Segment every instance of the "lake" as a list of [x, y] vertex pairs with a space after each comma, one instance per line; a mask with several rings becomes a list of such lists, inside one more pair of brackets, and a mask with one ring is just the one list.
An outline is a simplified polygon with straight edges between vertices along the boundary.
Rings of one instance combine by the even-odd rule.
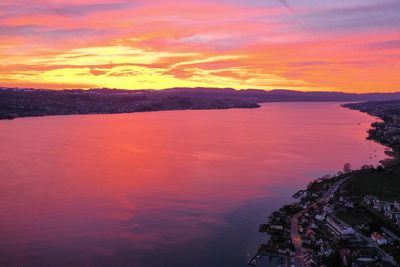
[[348, 161], [355, 169], [364, 164], [376, 164], [385, 157], [385, 147], [374, 142], [365, 140], [370, 123], [377, 120], [365, 114], [340, 107], [340, 103], [268, 103], [257, 109], [208, 110], [200, 111], [173, 111], [107, 115], [54, 116], [0, 121], [0, 266], [119, 266], [168, 266], [246, 266], [247, 254], [252, 254], [267, 236], [257, 233], [258, 225], [264, 222], [270, 213], [284, 204], [293, 201], [292, 194], [306, 186], [308, 182], [323, 175], [337, 173]]

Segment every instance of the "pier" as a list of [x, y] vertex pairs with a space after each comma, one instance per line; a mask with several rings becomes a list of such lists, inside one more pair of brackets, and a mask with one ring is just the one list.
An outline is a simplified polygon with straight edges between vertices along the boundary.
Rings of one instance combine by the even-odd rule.
[[[286, 255], [283, 253], [277, 251], [269, 250], [260, 250], [248, 261], [248, 265], [253, 266], [257, 266], [260, 260], [265, 259], [267, 256], [270, 263], [274, 258], [277, 259], [278, 263], [276, 265], [277, 267], [280, 266], [289, 266], [289, 261], [287, 255]], [[281, 259], [282, 263], [279, 262]]]

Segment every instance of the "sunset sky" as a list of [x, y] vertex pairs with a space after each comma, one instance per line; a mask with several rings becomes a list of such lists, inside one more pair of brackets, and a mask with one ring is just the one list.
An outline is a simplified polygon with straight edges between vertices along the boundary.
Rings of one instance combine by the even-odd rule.
[[[220, 87], [273, 89], [280, 88], [306, 90], [334, 90], [350, 92], [369, 92], [400, 91], [400, 0], [218, 0], [13, 0], [1, 0], [0, 5], [0, 86], [47, 88], [80, 88], [103, 87], [134, 89], [205, 86]], [[289, 4], [290, 8], [285, 7], [284, 2]]]

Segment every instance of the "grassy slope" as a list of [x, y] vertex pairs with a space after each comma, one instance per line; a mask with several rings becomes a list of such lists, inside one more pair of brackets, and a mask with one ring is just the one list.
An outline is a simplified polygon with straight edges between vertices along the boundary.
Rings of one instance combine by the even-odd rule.
[[397, 164], [389, 168], [392, 170], [392, 174], [374, 172], [372, 173], [364, 173], [356, 174], [351, 187], [351, 192], [353, 196], [358, 196], [362, 197], [369, 194], [374, 195], [383, 200], [391, 201], [396, 200], [400, 200], [400, 164]]

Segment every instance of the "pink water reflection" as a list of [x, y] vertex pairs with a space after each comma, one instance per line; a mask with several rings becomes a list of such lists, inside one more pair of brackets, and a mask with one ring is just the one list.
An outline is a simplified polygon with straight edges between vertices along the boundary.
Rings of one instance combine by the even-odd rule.
[[[374, 119], [364, 114], [342, 108], [337, 103], [276, 103], [265, 105], [259, 109], [200, 111], [177, 111], [134, 114], [29, 118], [0, 122], [0, 213], [0, 265], [20, 264], [30, 266], [182, 266], [189, 264], [196, 266], [196, 258], [203, 260], [200, 266], [218, 266], [228, 263], [232, 266], [243, 266], [242, 262], [232, 265], [236, 258], [221, 252], [219, 258], [207, 257], [223, 246], [229, 247], [230, 243], [222, 238], [224, 231], [240, 232], [239, 240], [235, 240], [241, 247], [231, 248], [232, 254], [243, 254], [243, 250], [257, 236], [256, 227], [270, 211], [289, 200], [289, 196], [316, 176], [340, 170], [345, 162], [350, 162], [355, 168], [365, 164], [375, 164], [384, 157], [384, 147], [365, 140], [367, 128]], [[191, 248], [182, 255], [174, 255], [183, 249]], [[210, 242], [220, 245], [216, 248], [210, 246]]]

